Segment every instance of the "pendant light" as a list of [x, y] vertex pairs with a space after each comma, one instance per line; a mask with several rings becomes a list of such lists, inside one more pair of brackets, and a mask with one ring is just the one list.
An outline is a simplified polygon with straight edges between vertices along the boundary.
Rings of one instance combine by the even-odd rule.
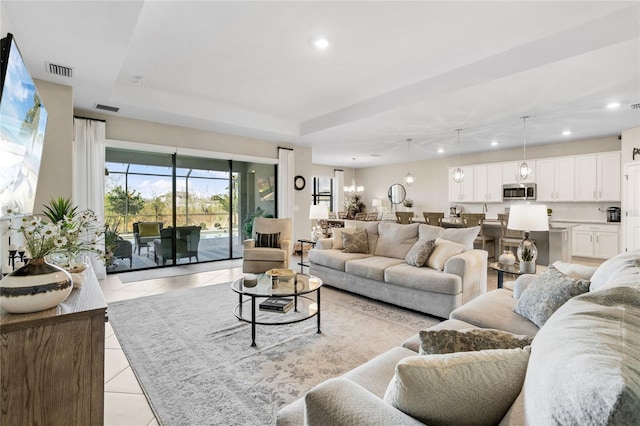
[[530, 116], [522, 116], [521, 118], [523, 121], [523, 161], [520, 165], [518, 169], [519, 178], [523, 181], [527, 179], [531, 171], [529, 166], [526, 161], [526, 120]]
[[[464, 172], [459, 166], [453, 171], [452, 176], [453, 180], [457, 183], [461, 183], [464, 179]], [[458, 154], [458, 164], [460, 164], [460, 133], [463, 129], [456, 129], [457, 134]]]
[[[408, 171], [404, 179], [404, 183], [405, 182], [407, 186], [411, 186], [415, 181], [415, 177], [413, 175], [410, 171]], [[408, 138], [407, 140], [408, 146], [408, 164], [410, 164], [411, 160], [411, 143], [412, 139]]]
[[355, 167], [355, 162], [356, 158], [354, 157], [351, 159], [353, 160], [352, 177], [351, 182], [351, 186], [346, 186], [344, 187], [344, 191], [353, 195], [357, 194], [364, 191], [364, 187], [362, 186], [357, 186], [356, 182]]

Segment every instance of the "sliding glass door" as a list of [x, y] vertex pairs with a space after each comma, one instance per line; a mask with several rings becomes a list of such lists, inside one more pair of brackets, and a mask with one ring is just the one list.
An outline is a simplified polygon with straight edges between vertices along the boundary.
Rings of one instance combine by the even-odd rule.
[[105, 216], [111, 230], [118, 236], [110, 272], [237, 258], [242, 257], [242, 242], [251, 232], [253, 216], [276, 216], [275, 165], [171, 154], [159, 154], [110, 148], [106, 151]]

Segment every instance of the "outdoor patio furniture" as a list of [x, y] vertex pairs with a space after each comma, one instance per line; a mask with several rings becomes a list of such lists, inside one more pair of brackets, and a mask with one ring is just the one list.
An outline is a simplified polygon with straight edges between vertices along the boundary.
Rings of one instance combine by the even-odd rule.
[[140, 256], [141, 247], [147, 247], [147, 256], [148, 256], [149, 244], [160, 237], [163, 226], [163, 222], [136, 222], [132, 224], [135, 243], [135, 249]]
[[[198, 262], [198, 248], [200, 240], [201, 228], [200, 226], [175, 227], [176, 241], [176, 259], [189, 258], [189, 262], [194, 257]], [[161, 260], [163, 266], [167, 261], [172, 259], [172, 249], [173, 227], [167, 227], [160, 231], [160, 238], [154, 239], [154, 260], [158, 265]]]

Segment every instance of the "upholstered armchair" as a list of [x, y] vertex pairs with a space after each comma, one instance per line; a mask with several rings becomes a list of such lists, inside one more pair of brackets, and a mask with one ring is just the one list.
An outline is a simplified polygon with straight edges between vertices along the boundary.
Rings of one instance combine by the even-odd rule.
[[289, 268], [289, 261], [292, 251], [292, 244], [291, 240], [292, 228], [292, 220], [289, 218], [283, 218], [277, 219], [271, 218], [255, 217], [253, 224], [253, 238], [244, 241], [243, 246], [243, 272], [248, 273], [263, 273], [272, 268]]
[[138, 256], [140, 256], [141, 247], [147, 247], [147, 256], [148, 256], [149, 244], [153, 242], [156, 239], [160, 238], [160, 232], [163, 228], [163, 222], [136, 222], [132, 224], [135, 243], [135, 247], [134, 250], [137, 251]]

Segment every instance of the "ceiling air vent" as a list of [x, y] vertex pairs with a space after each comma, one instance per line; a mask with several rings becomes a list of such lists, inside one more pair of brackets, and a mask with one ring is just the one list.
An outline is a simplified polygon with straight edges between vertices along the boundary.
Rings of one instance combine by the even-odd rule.
[[46, 68], [47, 72], [56, 75], [71, 78], [73, 77], [73, 69], [72, 67], [56, 64], [50, 62], [46, 62]]
[[630, 105], [631, 109], [640, 109], [640, 103], [635, 103]]
[[120, 108], [119, 107], [107, 106], [109, 105], [96, 104], [95, 108], [101, 110], [103, 110], [111, 112], [118, 112]]

